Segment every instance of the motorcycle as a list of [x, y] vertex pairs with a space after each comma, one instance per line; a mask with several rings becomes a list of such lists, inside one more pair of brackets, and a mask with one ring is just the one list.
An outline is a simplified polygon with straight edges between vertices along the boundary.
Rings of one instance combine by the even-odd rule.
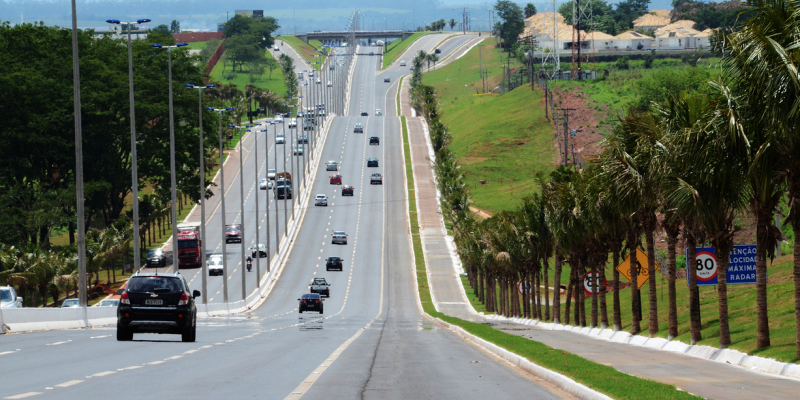
[[247, 260], [247, 271], [250, 272], [252, 268], [252, 261], [249, 257]]

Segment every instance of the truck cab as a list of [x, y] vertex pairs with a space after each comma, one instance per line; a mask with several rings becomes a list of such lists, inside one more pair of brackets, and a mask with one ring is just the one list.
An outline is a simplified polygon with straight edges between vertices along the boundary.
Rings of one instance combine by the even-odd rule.
[[178, 247], [179, 267], [190, 266], [194, 266], [199, 267], [201, 264], [201, 240], [197, 232], [186, 230], [178, 233], [177, 237]]

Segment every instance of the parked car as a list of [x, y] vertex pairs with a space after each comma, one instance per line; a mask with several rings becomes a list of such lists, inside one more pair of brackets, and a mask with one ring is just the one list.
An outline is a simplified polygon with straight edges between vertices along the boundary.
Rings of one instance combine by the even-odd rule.
[[323, 303], [324, 299], [321, 299], [320, 294], [315, 294], [309, 293], [307, 294], [303, 294], [299, 300], [299, 313], [303, 313], [305, 311], [316, 311], [323, 315]]
[[328, 257], [326, 260], [326, 270], [328, 271], [335, 270], [342, 271], [343, 269], [343, 260], [339, 257], [331, 256], [333, 257]]
[[389, 83], [390, 82], [390, 78], [388, 77], [387, 76], [384, 80], [385, 83]]
[[159, 249], [154, 249], [148, 252], [146, 263], [146, 267], [150, 268], [155, 267], [166, 268], [166, 256], [163, 251], [160, 247]]
[[344, 185], [343, 187], [342, 185], [342, 190], [341, 195], [344, 196], [353, 196], [354, 194], [354, 190], [353, 186], [349, 185]]
[[118, 291], [120, 295], [120, 303], [117, 309], [117, 341], [129, 341], [133, 339], [134, 333], [141, 333], [180, 334], [183, 342], [194, 342], [196, 338], [196, 313], [195, 298], [202, 294], [197, 290], [191, 291], [183, 276], [176, 272], [174, 275], [139, 273], [134, 274], [128, 281], [125, 288]]
[[18, 297], [13, 287], [9, 286], [0, 287], [0, 308], [6, 309], [15, 308], [23, 308], [23, 297]]
[[232, 224], [226, 225], [225, 234], [225, 241], [227, 245], [232, 242], [241, 243], [242, 239], [242, 228], [241, 224]]
[[285, 144], [285, 135], [283, 134], [277, 134], [276, 137], [276, 144]]
[[326, 163], [326, 170], [329, 171], [338, 171], [338, 162], [334, 161], [331, 160]]
[[371, 136], [373, 137], [370, 137], [369, 144], [372, 145], [378, 145], [380, 144], [380, 140], [379, 137], [375, 136]]
[[[251, 257], [253, 258], [266, 258], [267, 256], [267, 249], [265, 245], [260, 243], [256, 246], [251, 247]], [[258, 250], [258, 257], [257, 257], [256, 253]]]
[[120, 301], [119, 299], [106, 299], [99, 302], [99, 303], [94, 306], [98, 307], [116, 307], [119, 305]]
[[347, 244], [347, 234], [343, 231], [333, 231], [332, 236], [332, 244]]
[[309, 289], [310, 293], [314, 293], [318, 294], [322, 296], [330, 297], [330, 287], [331, 285], [327, 282], [325, 278], [318, 277], [313, 279], [313, 280], [309, 285]]
[[379, 173], [374, 173], [376, 174], [372, 174], [370, 178], [370, 184], [377, 184], [382, 185], [382, 175]]
[[367, 163], [367, 167], [378, 167], [379, 165], [378, 159], [376, 158], [368, 158]]
[[359, 123], [356, 123], [354, 127], [354, 133], [364, 133], [363, 129], [363, 125]]
[[315, 206], [327, 206], [328, 204], [328, 197], [323, 194], [319, 194], [315, 196]]
[[75, 308], [80, 307], [79, 299], [65, 299], [62, 303], [61, 307], [64, 308]]
[[342, 185], [342, 179], [341, 175], [337, 174], [330, 176], [330, 184]]

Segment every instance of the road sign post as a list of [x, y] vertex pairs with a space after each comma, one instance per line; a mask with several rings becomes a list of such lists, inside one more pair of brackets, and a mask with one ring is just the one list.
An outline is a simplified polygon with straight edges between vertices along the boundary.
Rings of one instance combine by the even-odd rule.
[[[637, 266], [632, 270], [630, 260], [630, 255], [621, 263], [616, 268], [617, 271], [630, 281], [633, 273], [636, 272], [637, 278], [637, 285], [639, 290], [646, 283], [649, 278], [649, 271], [648, 269], [649, 265], [647, 256], [641, 249], [637, 248]], [[659, 270], [660, 268], [656, 263], [655, 270]]]
[[[728, 269], [726, 272], [727, 284], [744, 284], [756, 282], [756, 268], [755, 264], [756, 244], [735, 245], [731, 252]], [[696, 248], [696, 254], [697, 286], [703, 286], [714, 285], [718, 284], [718, 264], [715, 249], [711, 247]], [[688, 260], [688, 249], [685, 256]], [[688, 284], [688, 273], [687, 275], [687, 286]]]
[[[597, 274], [597, 271], [590, 271], [585, 274], [583, 282], [585, 293], [589, 295], [594, 294], [592, 292], [595, 279], [595, 274]], [[605, 286], [607, 283], [605, 275], [604, 274], [599, 276], [600, 281], [599, 285]], [[600, 293], [599, 287], [597, 293]]]

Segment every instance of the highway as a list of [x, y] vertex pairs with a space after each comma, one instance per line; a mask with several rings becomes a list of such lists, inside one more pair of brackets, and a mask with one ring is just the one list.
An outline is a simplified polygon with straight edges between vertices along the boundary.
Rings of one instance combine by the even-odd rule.
[[[261, 306], [247, 313], [198, 320], [197, 343], [182, 343], [179, 335], [136, 334], [133, 342], [116, 342], [114, 327], [8, 335], [1, 340], [0, 359], [5, 363], [0, 398], [91, 398], [110, 395], [124, 398], [164, 397], [165, 396], [275, 399], [304, 398], [517, 398], [522, 394], [533, 398], [569, 397], [549, 386], [543, 386], [491, 358], [450, 332], [440, 329], [423, 316], [418, 306], [406, 200], [400, 119], [396, 117], [395, 95], [399, 77], [409, 71], [398, 64], [379, 74], [380, 56], [362, 55], [356, 58], [348, 115], [333, 118], [311, 190], [313, 194], [328, 194], [329, 206], [306, 209], [281, 276]], [[248, 246], [254, 242], [256, 222], [266, 229], [263, 206], [255, 217], [256, 182], [266, 174], [266, 148], [282, 163], [282, 147], [274, 144], [274, 132], [258, 135], [259, 164], [254, 163], [255, 153], [247, 154], [256, 135], [250, 135], [244, 141], [245, 222]], [[324, 313], [298, 313], [298, 300], [314, 277], [325, 277], [332, 284], [330, 298], [324, 300]], [[241, 299], [241, 265], [238, 244], [229, 244], [229, 301]], [[222, 252], [220, 219], [214, 198], [207, 204], [209, 252]], [[344, 184], [354, 185], [354, 197], [341, 197], [341, 186], [330, 184], [324, 161], [339, 161]], [[239, 196], [238, 178], [229, 180], [226, 174], [227, 216], [231, 224], [238, 214]], [[209, 277], [209, 293], [202, 293], [213, 302], [221, 302], [221, 277]], [[449, 35], [429, 35], [411, 46], [410, 55], [422, 48], [428, 49]], [[325, 271], [325, 257], [338, 255], [344, 259], [344, 271]], [[472, 37], [460, 36], [441, 46], [442, 58]], [[344, 230], [349, 235], [347, 245], [331, 245], [331, 230]], [[193, 289], [199, 289], [198, 270], [181, 270]], [[384, 174], [384, 185], [370, 185], [369, 178], [374, 171]], [[367, 168], [366, 158], [379, 158], [379, 168]], [[369, 145], [369, 136], [380, 136], [380, 146]], [[354, 124], [364, 124], [364, 134], [352, 132]], [[278, 204], [278, 223], [281, 226], [283, 210]], [[248, 292], [255, 287], [255, 279], [248, 279]], [[384, 116], [374, 116], [376, 107], [384, 111]], [[274, 213], [275, 201], [271, 200], [270, 209]]]

